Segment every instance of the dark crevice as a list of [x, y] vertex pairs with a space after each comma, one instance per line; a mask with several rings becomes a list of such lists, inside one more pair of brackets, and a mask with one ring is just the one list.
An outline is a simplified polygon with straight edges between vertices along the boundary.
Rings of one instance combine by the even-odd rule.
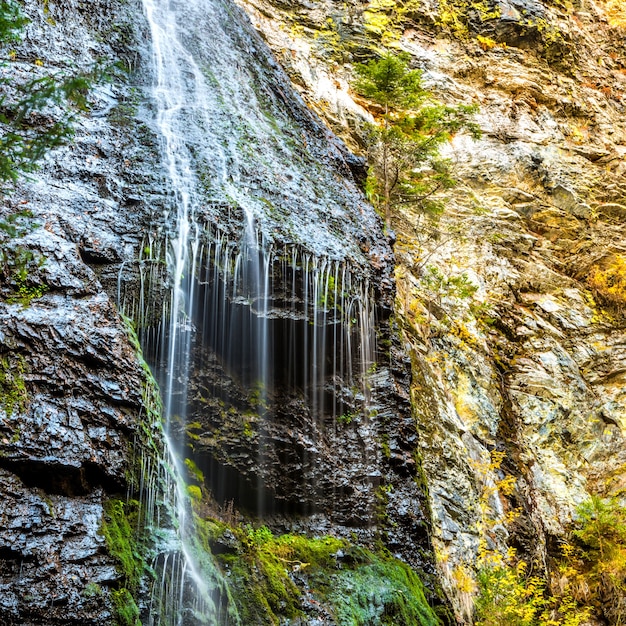
[[232, 467], [220, 463], [216, 459], [198, 455], [194, 460], [207, 478], [207, 485], [216, 501], [222, 506], [228, 506], [231, 502], [235, 509], [263, 518], [268, 516], [277, 515], [299, 516], [310, 515], [318, 512], [310, 502], [289, 500], [275, 493], [266, 487], [260, 479], [255, 485], [245, 476]]
[[[16, 550], [9, 546], [0, 546], [0, 561], [24, 561], [29, 559], [26, 557], [20, 551]], [[32, 557], [29, 558], [32, 560]]]
[[57, 463], [48, 463], [36, 460], [12, 460], [4, 458], [0, 460], [0, 467], [18, 476], [25, 486], [31, 489], [40, 489], [49, 494], [71, 497], [88, 495], [100, 487], [104, 488], [108, 493], [123, 490], [125, 486], [122, 480], [105, 473], [101, 467], [92, 463], [87, 463], [79, 467], [64, 465]]

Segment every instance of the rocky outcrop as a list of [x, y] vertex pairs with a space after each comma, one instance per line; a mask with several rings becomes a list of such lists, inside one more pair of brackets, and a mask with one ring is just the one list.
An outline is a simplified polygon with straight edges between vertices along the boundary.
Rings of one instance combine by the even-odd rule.
[[[140, 241], [126, 207], [135, 203], [136, 185], [146, 177], [141, 164], [130, 167], [136, 140], [126, 138], [128, 118], [123, 116], [131, 96], [130, 86], [114, 83], [96, 85], [91, 96], [91, 114], [77, 116], [73, 145], [54, 151], [32, 179], [4, 196], [0, 216], [2, 222], [28, 210], [18, 221], [18, 237], [2, 239], [3, 281], [0, 287], [0, 469], [2, 476], [0, 515], [0, 623], [9, 625], [52, 624], [102, 624], [115, 622], [111, 592], [124, 584], [115, 559], [109, 554], [103, 533], [104, 504], [114, 494], [126, 494], [129, 473], [133, 471], [131, 448], [142, 416], [145, 375], [125, 325], [113, 302], [121, 262]], [[30, 21], [11, 61], [2, 70], [15, 80], [47, 73], [87, 70], [99, 59], [106, 64], [133, 59], [128, 55], [135, 15], [124, 3], [27, 2], [23, 8]]]
[[[359, 127], [369, 116], [349, 88], [351, 62], [368, 56], [375, 47], [387, 44], [407, 51], [437, 96], [448, 103], [478, 103], [483, 138], [477, 142], [457, 135], [446, 154], [456, 163], [457, 189], [446, 196], [447, 210], [431, 238], [421, 215], [405, 211], [396, 214], [397, 310], [413, 363], [413, 397], [423, 467], [429, 488], [439, 569], [460, 621], [471, 618], [472, 606], [471, 572], [479, 545], [496, 551], [510, 544], [540, 568], [546, 569], [575, 517], [576, 506], [593, 494], [618, 494], [623, 480], [623, 324], [616, 277], [623, 247], [624, 135], [623, 73], [626, 61], [618, 44], [624, 27], [614, 6], [581, 3], [568, 10], [547, 2], [497, 2], [488, 6], [424, 3], [407, 11], [407, 2], [362, 4], [246, 2], [245, 6], [307, 100], [352, 147], [359, 150]], [[478, 288], [462, 298], [451, 280], [464, 275]], [[508, 496], [497, 489], [510, 474], [516, 478], [516, 489]]]

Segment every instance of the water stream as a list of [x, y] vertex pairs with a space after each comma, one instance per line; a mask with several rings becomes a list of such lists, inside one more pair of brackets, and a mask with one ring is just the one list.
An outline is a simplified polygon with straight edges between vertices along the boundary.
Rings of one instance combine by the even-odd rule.
[[[374, 309], [369, 279], [353, 271], [352, 262], [362, 262], [356, 251], [348, 261], [351, 242], [332, 226], [342, 219], [341, 197], [348, 183], [337, 186], [335, 174], [325, 174], [302, 147], [302, 135], [283, 93], [261, 92], [262, 79], [253, 72], [277, 72], [267, 52], [259, 56], [258, 40], [241, 27], [239, 10], [226, 0], [142, 0], [152, 39], [152, 123], [159, 138], [168, 195], [162, 235], [147, 234], [139, 264], [140, 292], [120, 288], [120, 307], [137, 322], [140, 340], [161, 388], [167, 456], [157, 464], [145, 457], [144, 511], [146, 525], [166, 528], [153, 565], [157, 576], [152, 587], [148, 625], [162, 626], [239, 623], [224, 606], [227, 596], [212, 577], [215, 568], [199, 550], [184, 478], [190, 405], [198, 402], [197, 372], [220, 368], [207, 391], [206, 413], [210, 413], [213, 399], [232, 407], [238, 403], [225, 389], [235, 380], [249, 404], [245, 419], [259, 470], [247, 502], [239, 502], [257, 517], [267, 512], [264, 466], [271, 450], [271, 424], [286, 393], [298, 396], [308, 412], [310, 427], [302, 436], [313, 440], [330, 424], [356, 410], [367, 414], [370, 393], [366, 374], [374, 361]], [[168, 501], [169, 520], [164, 520], [154, 492], [159, 490]], [[216, 496], [225, 489], [220, 476], [208, 476], [208, 484]], [[321, 206], [326, 223], [320, 227], [308, 209]], [[308, 151], [324, 144], [312, 137]], [[286, 197], [283, 209], [277, 202]]]

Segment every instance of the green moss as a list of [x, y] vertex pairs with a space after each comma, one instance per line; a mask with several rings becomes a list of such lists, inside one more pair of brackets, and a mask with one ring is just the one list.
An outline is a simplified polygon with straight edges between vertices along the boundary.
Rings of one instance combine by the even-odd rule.
[[247, 420], [246, 419], [243, 423], [243, 435], [248, 439], [250, 439], [254, 438], [255, 433], [251, 422]]
[[279, 545], [266, 527], [256, 530], [248, 529], [237, 533], [242, 545], [243, 554], [223, 557], [229, 568], [236, 588], [244, 592], [235, 595], [242, 621], [249, 626], [256, 624], [270, 624], [278, 626], [281, 617], [291, 619], [302, 615], [299, 605], [300, 592], [288, 575], [289, 557], [294, 555], [289, 549]]
[[20, 239], [39, 226], [33, 220], [33, 214], [29, 211], [18, 211], [0, 219], [0, 279], [13, 293], [6, 297], [6, 302], [10, 304], [18, 303], [27, 307], [33, 299], [41, 297], [48, 289], [48, 285], [35, 283], [32, 278], [32, 273], [45, 264], [46, 259], [41, 255], [19, 245], [10, 245], [10, 242]]
[[382, 433], [380, 436], [380, 440], [381, 450], [383, 455], [385, 459], [390, 459], [391, 455], [390, 442], [388, 433]]
[[[144, 358], [138, 337], [131, 319], [122, 315], [128, 338], [135, 351], [138, 362], [144, 372], [144, 378], [142, 386], [142, 405], [144, 412], [140, 417], [138, 424], [143, 433], [142, 443], [146, 448], [150, 449], [157, 459], [161, 454], [161, 442], [157, 443], [154, 438], [156, 434], [162, 434], [162, 401], [158, 385], [147, 363]], [[136, 476], [129, 476], [131, 483], [135, 480]]]
[[25, 359], [21, 354], [14, 357], [4, 357], [0, 359], [0, 406], [9, 418], [15, 411], [20, 412], [24, 411], [28, 402], [28, 395], [24, 378], [27, 368]]
[[187, 485], [187, 492], [191, 498], [192, 502], [201, 502], [202, 498], [202, 491], [200, 487], [196, 485]]
[[186, 425], [186, 434], [187, 438], [192, 446], [194, 441], [198, 441], [200, 439], [200, 435], [196, 431], [202, 431], [202, 426], [199, 422], [195, 421]]
[[118, 561], [120, 574], [122, 574], [125, 586], [132, 590], [137, 589], [144, 570], [145, 564], [138, 549], [136, 535], [133, 530], [134, 524], [132, 524], [136, 515], [139, 504], [135, 501], [124, 502], [118, 499], [111, 499], [105, 505], [105, 517], [102, 524], [102, 533], [106, 540], [110, 554]]
[[[230, 529], [240, 541], [240, 550], [219, 557], [223, 565], [229, 572], [229, 577], [243, 622], [248, 626], [284, 624], [286, 620], [306, 618], [302, 602], [302, 588], [330, 613], [339, 626], [373, 626], [382, 625], [405, 626], [438, 626], [441, 622], [427, 603], [421, 579], [409, 566], [383, 552], [376, 553], [334, 537], [311, 538], [292, 534], [275, 536], [265, 527], [254, 529]], [[213, 541], [229, 527], [225, 525], [215, 524], [210, 527]]]
[[135, 522], [138, 506], [136, 501], [125, 502], [118, 499], [111, 499], [105, 505], [105, 516], [102, 524], [101, 531], [106, 541], [109, 553], [116, 559], [118, 571], [121, 576], [122, 586], [118, 589], [112, 591], [111, 596], [114, 607], [116, 622], [118, 626], [135, 626], [138, 622], [139, 612], [133, 596], [137, 593], [140, 581], [146, 566], [139, 549], [137, 535], [133, 530], [136, 526]]
[[327, 599], [334, 608], [338, 626], [345, 626], [377, 624], [393, 626], [436, 626], [440, 624], [439, 619], [427, 603], [422, 582], [414, 571], [407, 565], [394, 558], [363, 551], [365, 561], [354, 568], [342, 570], [332, 577], [332, 586]]
[[194, 481], [201, 485], [204, 484], [204, 475], [202, 471], [198, 467], [194, 461], [190, 458], [185, 458], [184, 462], [187, 472], [189, 479]]
[[123, 588], [122, 589], [113, 591], [111, 595], [113, 603], [118, 626], [141, 626], [141, 622], [139, 618], [139, 610], [135, 601], [131, 593], [127, 589]]

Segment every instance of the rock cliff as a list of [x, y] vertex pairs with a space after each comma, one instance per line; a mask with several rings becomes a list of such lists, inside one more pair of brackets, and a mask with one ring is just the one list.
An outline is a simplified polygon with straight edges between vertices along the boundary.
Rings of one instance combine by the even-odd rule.
[[[129, 251], [138, 245], [138, 213], [129, 216], [125, 208], [136, 204], [136, 185], [155, 183], [150, 168], [128, 167], [137, 143], [128, 132], [135, 123], [125, 116], [133, 96], [127, 84], [100, 84], [90, 95], [91, 113], [77, 116], [72, 144], [53, 153], [31, 180], [3, 193], [2, 220], [27, 212], [17, 220], [17, 237], [2, 239], [4, 281], [0, 286], [0, 464], [2, 468], [0, 622], [4, 624], [113, 624], [114, 609], [111, 592], [124, 585], [116, 560], [109, 552], [103, 533], [106, 503], [115, 495], [125, 498], [135, 465], [133, 444], [143, 432], [146, 377], [137, 350], [114, 302], [118, 273]], [[80, 2], [52, 3], [26, 2], [23, 9], [30, 21], [3, 68], [3, 77], [18, 81], [58, 72], [64, 73], [90, 69], [95, 62], [132, 64], [137, 54], [136, 16], [124, 3], [104, 2], [86, 6]], [[142, 155], [151, 152], [145, 140]]]
[[[151, 606], [148, 573], [139, 587], [136, 565], [162, 566], [154, 547], [140, 532], [144, 556], [130, 543], [131, 523], [140, 525], [146, 516], [132, 499], [123, 518], [126, 493], [154, 508], [153, 476], [136, 476], [150, 465], [141, 447], [158, 456], [159, 436], [153, 424], [145, 371], [128, 325], [134, 322], [155, 372], [164, 381], [167, 360], [154, 336], [165, 332], [172, 278], [164, 269], [174, 238], [176, 189], [156, 108], [148, 29], [142, 4], [104, 1], [88, 7], [81, 3], [25, 2], [22, 9], [30, 21], [3, 68], [9, 80], [89, 69], [96, 61], [108, 69], [109, 80], [93, 85], [88, 112], [76, 114], [74, 141], [48, 155], [37, 173], [5, 194], [2, 218], [17, 225], [16, 236], [2, 239], [7, 259], [20, 259], [20, 273], [6, 266], [2, 295], [2, 470], [6, 475], [2, 522], [3, 624], [134, 623], [136, 617], [170, 623], [168, 608]], [[320, 343], [321, 369], [308, 378], [294, 369], [296, 380], [288, 383], [277, 375], [267, 390], [239, 372], [246, 354], [227, 353], [208, 338], [212, 318], [201, 311], [190, 321], [196, 333], [189, 375], [191, 424], [184, 425], [176, 415], [172, 432], [187, 447], [188, 461], [208, 471], [199, 487], [209, 511], [238, 507], [257, 525], [265, 521], [278, 532], [331, 533], [373, 548], [380, 519], [394, 521], [386, 536], [389, 547], [419, 569], [433, 572], [426, 508], [414, 456], [416, 428], [410, 416], [407, 360], [387, 327], [393, 299], [392, 256], [377, 217], [354, 183], [365, 167], [305, 106], [242, 11], [228, 2], [215, 2], [211, 12], [201, 3], [189, 3], [176, 17], [197, 25], [180, 36], [202, 70], [194, 79], [203, 89], [197, 109], [213, 114], [187, 118], [177, 137], [194, 173], [190, 177], [204, 261], [197, 275], [215, 275], [214, 281], [196, 283], [197, 294], [207, 298], [246, 250], [248, 236], [262, 238], [272, 287], [264, 314], [242, 299], [225, 297], [217, 310], [243, 310], [258, 327], [269, 327], [278, 364], [283, 336], [294, 335], [294, 359], [309, 361], [305, 345]], [[359, 347], [358, 331], [368, 340], [375, 331], [386, 344], [387, 361], [365, 373], [365, 347]], [[349, 379], [325, 364], [332, 333], [344, 335], [341, 357]], [[392, 589], [372, 603], [366, 590], [366, 610], [378, 614], [397, 603]], [[327, 408], [313, 413], [305, 400], [310, 392]], [[212, 256], [218, 243], [224, 243], [231, 257]], [[317, 334], [318, 314], [324, 321], [321, 344]], [[188, 617], [189, 623], [205, 623], [208, 618]], [[258, 613], [258, 624], [272, 618]]]
[[[472, 586], [465, 575], [474, 568], [479, 546], [498, 550], [510, 545], [545, 573], [571, 526], [577, 506], [591, 495], [609, 496], [621, 493], [624, 477], [623, 284], [619, 277], [624, 241], [624, 96], [623, 9], [616, 2], [552, 2], [436, 3], [384, 2], [314, 3], [252, 1], [244, 3], [307, 101], [358, 153], [363, 122], [372, 118], [350, 87], [352, 62], [365, 58], [372, 46], [406, 51], [438, 98], [447, 103], [478, 103], [482, 140], [456, 136], [445, 154], [454, 161], [458, 185], [445, 196], [446, 212], [433, 229], [421, 214], [398, 210], [394, 220], [398, 314], [413, 367], [412, 399], [432, 512], [434, 542], [441, 575], [459, 620], [470, 619]], [[472, 296], [458, 294], [453, 279], [464, 275], [478, 288]], [[509, 474], [517, 479], [512, 494], [499, 493], [498, 487]]]
[[[470, 2], [240, 0], [240, 7], [217, 0], [205, 14], [197, 2], [188, 2], [186, 44], [195, 49], [215, 107], [207, 119], [194, 118], [184, 138], [196, 178], [206, 277], [195, 292], [207, 303], [229, 288], [228, 272], [245, 246], [246, 214], [251, 213], [274, 290], [259, 314], [258, 300], [243, 303], [247, 315], [270, 331], [277, 361], [292, 359], [285, 336], [301, 349], [317, 341], [307, 311], [337, 307], [307, 296], [308, 280], [332, 276], [348, 270], [364, 300], [373, 295], [378, 361], [354, 386], [323, 367], [312, 387], [326, 409], [317, 416], [307, 403], [308, 377], [278, 375], [272, 389], [262, 389], [240, 372], [242, 366], [196, 318], [189, 321], [196, 333], [190, 375], [189, 423], [176, 431], [198, 471], [199, 511], [223, 520], [208, 540], [246, 594], [254, 588], [234, 563], [249, 559], [256, 535], [232, 535], [241, 521], [268, 524], [275, 533], [331, 534], [373, 550], [378, 543], [422, 573], [431, 603], [450, 603], [457, 623], [471, 623], [476, 558], [480, 550], [503, 552], [510, 546], [543, 575], [553, 568], [580, 504], [590, 497], [622, 494], [625, 462], [624, 220], [626, 216], [624, 83], [626, 79], [625, 18], [618, 2], [511, 0]], [[163, 269], [172, 235], [172, 196], [152, 94], [148, 26], [139, 1], [105, 0], [89, 3], [23, 1], [30, 23], [2, 70], [14, 80], [59, 69], [87, 69], [97, 60], [122, 70], [91, 91], [91, 112], [77, 116], [74, 142], [48, 155], [39, 173], [3, 197], [1, 218], [27, 208], [33, 217], [20, 219], [20, 238], [2, 241], [4, 251], [27, 251], [27, 276], [10, 275], [0, 287], [0, 622], [10, 625], [122, 623], [113, 598], [126, 582], [103, 532], [106, 502], [128, 491], [145, 431], [146, 373], [120, 310], [134, 319], [157, 374], [163, 359], [155, 340], [171, 280]], [[354, 65], [382, 47], [406, 51], [436, 97], [449, 104], [478, 104], [479, 141], [458, 133], [444, 150], [455, 165], [456, 187], [441, 193], [446, 209], [436, 224], [407, 209], [394, 214], [394, 257], [379, 220], [359, 189], [365, 175], [363, 128], [373, 115], [350, 87]], [[285, 623], [334, 624], [338, 618], [316, 600], [314, 579], [293, 569], [289, 574], [302, 591], [302, 613]], [[394, 604], [375, 590], [358, 597], [378, 624]], [[330, 560], [340, 571], [372, 558], [337, 547]], [[234, 292], [223, 304], [231, 316], [243, 305]], [[242, 618], [269, 624], [270, 614]], [[138, 600], [147, 624], [148, 599]], [[216, 241], [229, 252], [215, 257]], [[473, 288], [458, 290], [460, 276]], [[266, 504], [254, 510], [261, 492]], [[436, 596], [440, 584], [448, 600]]]

